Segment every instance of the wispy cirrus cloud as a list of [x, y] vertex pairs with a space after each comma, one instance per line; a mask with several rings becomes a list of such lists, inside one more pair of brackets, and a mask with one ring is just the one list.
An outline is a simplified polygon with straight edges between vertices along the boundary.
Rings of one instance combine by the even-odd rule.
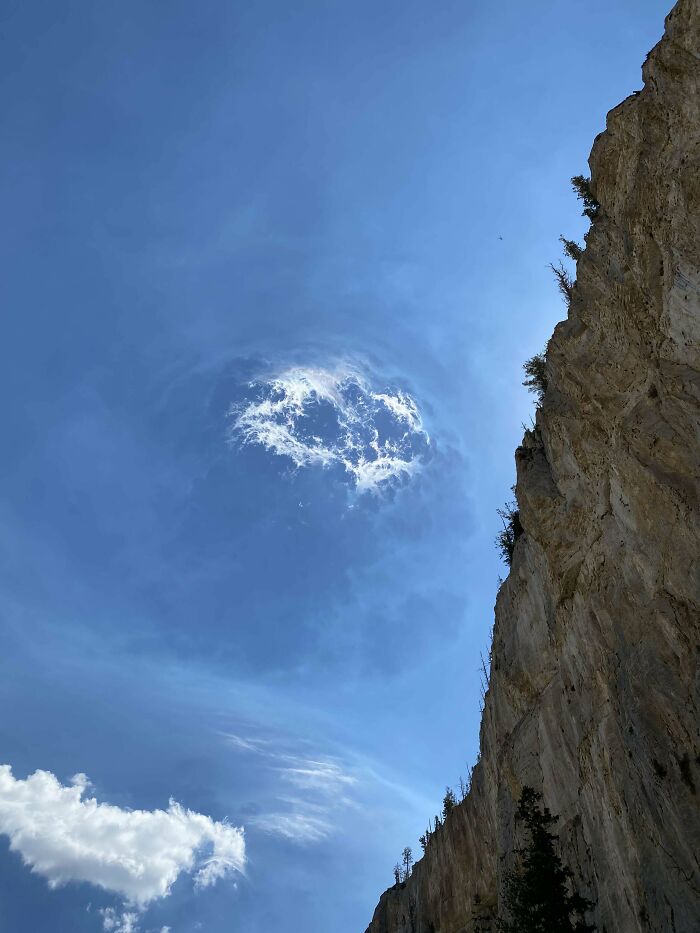
[[250, 821], [257, 829], [268, 834], [278, 836], [297, 843], [308, 844], [320, 842], [330, 835], [332, 828], [332, 823], [324, 816], [319, 816], [308, 812], [308, 802], [302, 801], [296, 803], [292, 801], [292, 805], [288, 809], [277, 812], [270, 812], [252, 817]]
[[[186, 808], [171, 800], [167, 810], [131, 810], [100, 802], [86, 795], [90, 784], [85, 774], [76, 774], [69, 785], [64, 785], [50, 772], [38, 770], [24, 779], [15, 778], [9, 765], [0, 765], [0, 833], [9, 836], [11, 850], [17, 852], [29, 868], [46, 879], [51, 888], [74, 882], [86, 882], [118, 895], [138, 910], [169, 894], [172, 885], [181, 874], [192, 874], [196, 888], [205, 888], [244, 869], [246, 861], [243, 830]], [[105, 929], [128, 933], [136, 929], [136, 911], [127, 911], [121, 915], [109, 908], [103, 911]]]
[[290, 761], [290, 764], [279, 768], [282, 777], [290, 783], [300, 788], [320, 791], [324, 793], [336, 793], [344, 787], [352, 786], [358, 783], [357, 777], [345, 772], [335, 760], [319, 760], [300, 758], [289, 756], [281, 756], [283, 760]]
[[269, 807], [262, 812], [252, 815], [247, 821], [248, 825], [270, 834], [301, 844], [317, 843], [328, 837], [338, 825], [337, 816], [339, 811], [357, 807], [351, 792], [360, 784], [360, 777], [336, 757], [309, 756], [290, 749], [282, 741], [278, 742], [264, 738], [225, 733], [226, 742], [241, 751], [252, 753], [264, 759], [269, 769], [276, 777], [276, 785], [288, 785], [290, 792], [277, 794]]
[[424, 427], [417, 403], [407, 392], [394, 388], [376, 392], [367, 376], [349, 365], [330, 368], [297, 366], [249, 383], [250, 398], [230, 408], [230, 438], [246, 444], [258, 444], [274, 454], [288, 458], [296, 468], [313, 467], [338, 467], [358, 492], [377, 492], [383, 487], [405, 481], [417, 473], [426, 461], [430, 450], [430, 439]]

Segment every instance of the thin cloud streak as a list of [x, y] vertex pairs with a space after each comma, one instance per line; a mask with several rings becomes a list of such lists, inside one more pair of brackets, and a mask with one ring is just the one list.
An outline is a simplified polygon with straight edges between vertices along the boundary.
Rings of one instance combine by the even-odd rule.
[[321, 842], [331, 834], [332, 826], [327, 820], [302, 812], [275, 812], [254, 817], [249, 820], [250, 824], [265, 833], [281, 837], [298, 844], [309, 844]]
[[[356, 785], [358, 781], [357, 777], [344, 773], [336, 762], [298, 759], [294, 766], [284, 767], [279, 769], [284, 779], [301, 788], [319, 790], [328, 793], [334, 793], [339, 787]], [[291, 761], [291, 756], [284, 756]]]
[[291, 752], [266, 739], [223, 733], [226, 742], [242, 752], [255, 754], [267, 762], [269, 770], [297, 792], [297, 796], [277, 795], [270, 811], [254, 815], [247, 820], [248, 825], [268, 834], [279, 836], [302, 845], [321, 842], [336, 830], [339, 824], [338, 816], [341, 811], [357, 808], [358, 804], [349, 794], [360, 785], [360, 777], [351, 773], [335, 758], [309, 757]]

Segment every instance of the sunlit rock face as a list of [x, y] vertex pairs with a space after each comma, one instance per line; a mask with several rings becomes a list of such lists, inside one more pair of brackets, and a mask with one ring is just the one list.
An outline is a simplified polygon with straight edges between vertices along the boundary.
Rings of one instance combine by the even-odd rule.
[[567, 320], [556, 327], [548, 353], [548, 389], [535, 426], [516, 453], [518, 499], [525, 532], [516, 545], [512, 569], [497, 598], [491, 681], [481, 728], [481, 762], [475, 770], [472, 791], [431, 842], [408, 883], [385, 892], [367, 933], [466, 933], [475, 929], [474, 916], [494, 917], [513, 848], [513, 813], [522, 785], [534, 785], [560, 820], [561, 851], [582, 892], [597, 903], [592, 917], [600, 931], [694, 931], [700, 929], [700, 721], [698, 697], [698, 658], [700, 654], [700, 115], [700, 2], [680, 0], [666, 21], [666, 35], [643, 66], [644, 89], [613, 110], [591, 153], [592, 191], [602, 207], [588, 235]]

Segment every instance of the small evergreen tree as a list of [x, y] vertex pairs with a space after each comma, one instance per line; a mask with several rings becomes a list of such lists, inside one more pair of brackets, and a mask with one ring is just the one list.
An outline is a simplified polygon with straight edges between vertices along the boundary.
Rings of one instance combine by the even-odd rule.
[[583, 248], [574, 241], [568, 239], [561, 235], [559, 239], [563, 246], [565, 255], [576, 263], [578, 261], [583, 253]]
[[600, 209], [600, 204], [593, 196], [590, 189], [590, 178], [579, 175], [571, 178], [572, 187], [577, 196], [583, 203], [584, 207], [583, 212], [583, 216], [587, 216], [590, 220], [594, 220], [598, 216]]
[[413, 857], [411, 847], [405, 847], [402, 854], [402, 861], [404, 868], [403, 876], [405, 881], [411, 876], [411, 869], [413, 862]]
[[397, 862], [394, 867], [394, 871], [395, 885], [398, 886], [401, 882], [401, 867]]
[[528, 390], [537, 396], [538, 405], [542, 403], [548, 384], [546, 369], [546, 349], [539, 354], [536, 354], [523, 364], [523, 369], [527, 378], [522, 383]]
[[514, 500], [505, 504], [503, 509], [498, 509], [497, 512], [502, 521], [503, 527], [496, 537], [496, 545], [507, 565], [511, 566], [516, 542], [523, 532], [522, 526], [519, 516], [519, 509], [516, 501]]
[[443, 809], [442, 811], [443, 821], [446, 820], [449, 814], [457, 803], [456, 797], [453, 791], [450, 787], [446, 787], [445, 794], [443, 800]]
[[585, 921], [585, 913], [593, 907], [592, 903], [575, 892], [570, 891], [573, 876], [569, 868], [563, 865], [555, 847], [557, 837], [551, 830], [558, 818], [542, 805], [542, 796], [529, 787], [524, 787], [520, 798], [516, 819], [523, 824], [527, 843], [516, 850], [516, 867], [505, 879], [504, 902], [509, 919], [500, 921], [499, 927], [500, 933], [595, 933], [595, 927]]

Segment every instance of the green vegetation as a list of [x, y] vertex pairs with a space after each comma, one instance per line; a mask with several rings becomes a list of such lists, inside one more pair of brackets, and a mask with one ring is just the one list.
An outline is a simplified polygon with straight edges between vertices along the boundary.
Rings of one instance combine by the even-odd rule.
[[411, 875], [414, 861], [411, 848], [406, 846], [402, 852], [401, 863], [397, 862], [394, 867], [393, 871], [396, 887], [407, 881]]
[[522, 383], [528, 390], [537, 396], [538, 406], [542, 402], [548, 386], [546, 367], [546, 349], [540, 353], [535, 355], [526, 361], [523, 365], [523, 369], [527, 378]]
[[503, 527], [496, 537], [496, 545], [507, 565], [511, 566], [516, 542], [523, 533], [523, 529], [520, 521], [519, 510], [516, 499], [505, 504], [503, 508], [497, 510], [502, 521]]
[[457, 800], [454, 792], [450, 787], [446, 787], [445, 794], [443, 800], [443, 805], [442, 816], [444, 822], [457, 803]]
[[590, 183], [591, 179], [579, 174], [571, 179], [572, 187], [577, 196], [583, 203], [584, 207], [583, 212], [583, 216], [587, 216], [590, 220], [594, 220], [599, 215], [600, 209], [600, 204], [593, 196], [590, 189]]
[[572, 890], [573, 875], [569, 868], [563, 865], [555, 847], [557, 836], [550, 831], [558, 819], [542, 803], [542, 796], [529, 787], [523, 787], [516, 815], [516, 828], [521, 825], [525, 838], [525, 844], [516, 850], [516, 866], [506, 877], [503, 902], [509, 919], [499, 921], [499, 933], [594, 933], [595, 927], [585, 921], [585, 914], [594, 907], [592, 903]]
[[562, 235], [559, 239], [563, 247], [565, 255], [574, 262], [578, 261], [583, 253], [583, 248], [574, 241], [566, 238]]
[[[467, 780], [460, 776], [459, 781], [459, 796], [452, 787], [447, 786], [443, 798], [442, 815], [435, 815], [434, 819], [429, 820], [427, 829], [418, 839], [424, 854], [432, 839], [440, 830], [445, 823], [453, 809], [461, 802], [465, 800], [471, 789], [473, 766], [469, 770], [469, 776]], [[477, 756], [477, 764], [479, 759]]]

